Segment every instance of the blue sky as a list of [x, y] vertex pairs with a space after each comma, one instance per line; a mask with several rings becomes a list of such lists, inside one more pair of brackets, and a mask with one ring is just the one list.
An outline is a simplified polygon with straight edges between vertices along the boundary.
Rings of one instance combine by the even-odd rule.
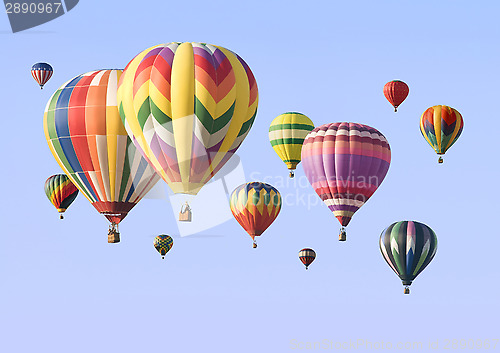
[[[71, 12], [39, 27], [13, 34], [5, 14], [0, 21], [2, 100], [3, 202], [0, 226], [0, 352], [130, 352], [164, 350], [171, 352], [301, 352], [296, 342], [364, 342], [357, 351], [372, 351], [366, 342], [421, 343], [438, 342], [440, 349], [458, 339], [477, 343], [500, 338], [498, 331], [498, 218], [499, 178], [498, 156], [499, 140], [493, 135], [498, 116], [496, 105], [500, 92], [498, 85], [500, 51], [497, 1], [251, 1], [131, 2], [82, 0]], [[193, 236], [174, 238], [174, 247], [163, 262], [151, 244], [155, 234], [179, 234], [174, 213], [167, 196], [143, 199], [120, 226], [122, 242], [115, 245], [106, 243], [107, 223], [81, 195], [70, 208], [62, 222], [42, 191], [45, 178], [60, 171], [46, 144], [42, 124], [44, 106], [54, 90], [73, 76], [99, 68], [122, 68], [139, 52], [153, 45], [173, 41], [197, 41], [222, 45], [241, 55], [251, 68], [258, 83], [260, 99], [257, 117], [251, 131], [238, 152], [246, 179], [265, 178], [293, 201], [283, 207], [280, 216], [259, 240], [259, 249], [253, 250], [248, 236], [234, 219]], [[374, 126], [388, 138], [392, 149], [392, 162], [387, 177], [369, 202], [352, 219], [345, 244], [337, 242], [338, 223], [326, 206], [301, 202], [317, 198], [299, 165], [295, 184], [281, 185], [289, 173], [269, 145], [267, 130], [272, 119], [285, 111], [299, 111], [309, 116], [316, 125], [339, 121], [352, 121]], [[440, 242], [435, 259], [412, 285], [412, 295], [403, 296], [401, 283], [382, 258], [377, 241], [383, 228], [398, 220], [418, 220], [433, 228]], [[419, 132], [418, 122], [423, 110], [439, 103], [459, 109], [465, 121], [462, 136], [446, 155], [442, 166]], [[406, 81], [411, 93], [396, 115], [382, 93], [383, 84], [396, 78]], [[33, 62], [50, 61], [56, 73], [41, 92], [28, 71]], [[306, 273], [296, 255], [302, 247], [313, 247], [319, 256]]]

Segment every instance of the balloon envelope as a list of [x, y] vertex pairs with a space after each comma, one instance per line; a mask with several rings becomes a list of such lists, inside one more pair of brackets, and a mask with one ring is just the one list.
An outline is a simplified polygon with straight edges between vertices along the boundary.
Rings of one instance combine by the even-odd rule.
[[68, 177], [64, 174], [57, 174], [48, 178], [45, 183], [44, 188], [46, 194], [48, 198], [57, 210], [61, 214], [65, 212], [78, 195], [78, 190]]
[[154, 245], [155, 249], [159, 252], [162, 257], [163, 258], [173, 246], [173, 240], [170, 236], [162, 234], [155, 237], [154, 241]]
[[394, 107], [396, 112], [398, 107], [407, 97], [409, 93], [409, 88], [407, 84], [403, 82], [398, 80], [394, 80], [389, 82], [384, 85], [383, 91], [386, 98]]
[[122, 70], [98, 70], [77, 76], [60, 87], [49, 100], [44, 115], [44, 127], [46, 139], [53, 156], [78, 189], [83, 193], [96, 209], [114, 224], [118, 224], [154, 185], [160, 179], [131, 142], [120, 119], [116, 101], [116, 87]]
[[437, 250], [437, 237], [433, 230], [425, 224], [414, 221], [400, 221], [392, 224], [382, 232], [379, 242], [381, 253], [388, 264], [400, 278], [405, 286], [409, 286], [412, 282], [426, 267], [431, 262], [435, 255]]
[[42, 63], [37, 63], [32, 66], [31, 71], [32, 76], [35, 80], [40, 86], [42, 89], [44, 85], [50, 79], [53, 74], [53, 68], [48, 63], [44, 63], [40, 62]]
[[342, 226], [347, 226], [355, 212], [372, 196], [384, 179], [390, 166], [391, 154], [389, 143], [379, 131], [369, 126], [355, 123], [343, 122], [324, 124], [312, 130], [306, 137], [302, 150], [302, 164], [307, 178], [318, 195], [334, 214]]
[[316, 254], [314, 250], [309, 248], [305, 248], [299, 251], [299, 258], [301, 261], [306, 267], [307, 270], [308, 268], [308, 266], [315, 260], [316, 256]]
[[458, 139], [462, 132], [464, 123], [461, 114], [455, 109], [448, 106], [440, 105], [439, 105], [428, 108], [422, 115], [420, 121], [420, 131], [425, 139], [438, 155], [444, 154]]
[[260, 236], [274, 221], [280, 212], [281, 206], [281, 196], [277, 189], [268, 184], [260, 182], [249, 182], [241, 185], [234, 190], [230, 198], [230, 208], [233, 215], [240, 225], [241, 225], [254, 240], [255, 236]]
[[274, 150], [286, 165], [289, 170], [294, 170], [301, 160], [301, 151], [304, 140], [307, 135], [314, 127], [313, 122], [304, 114], [293, 112], [289, 112], [280, 115], [273, 120], [269, 128], [269, 140]]
[[248, 133], [255, 118], [258, 100], [258, 92], [256, 82], [250, 68], [238, 55], [222, 47], [199, 43], [169, 43], [155, 46], [145, 50], [129, 62], [120, 81], [118, 92], [118, 99], [121, 117], [130, 137], [150, 163], [167, 183], [174, 193], [196, 194], [222, 167], [236, 151]]

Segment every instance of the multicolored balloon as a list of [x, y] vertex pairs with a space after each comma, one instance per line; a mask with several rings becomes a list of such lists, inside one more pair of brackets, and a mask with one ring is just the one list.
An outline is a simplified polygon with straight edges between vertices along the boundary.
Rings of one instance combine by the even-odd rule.
[[239, 56], [225, 48], [208, 44], [187, 42], [162, 44], [146, 49], [131, 60], [125, 69], [118, 88], [118, 101], [121, 117], [128, 133], [137, 147], [174, 192], [196, 195], [201, 188], [216, 174], [235, 152], [241, 144], [250, 130], [256, 115], [258, 96], [256, 81], [249, 67]]
[[99, 213], [103, 214], [111, 223], [110, 232], [118, 233], [117, 226], [129, 212], [155, 184], [159, 178], [129, 139], [119, 115], [116, 97], [116, 89], [122, 70], [97, 70], [77, 76], [60, 87], [50, 98], [45, 110], [44, 119], [44, 127], [46, 139], [53, 156], [78, 189], [86, 196]]
[[456, 109], [443, 105], [437, 105], [427, 109], [422, 115], [420, 121], [420, 130], [423, 136], [429, 144], [439, 156], [438, 163], [443, 163], [443, 158], [441, 157], [458, 139], [462, 132], [464, 123], [461, 114]]
[[295, 112], [289, 112], [280, 115], [273, 120], [269, 128], [269, 140], [274, 150], [286, 165], [290, 172], [290, 177], [294, 176], [294, 171], [301, 160], [301, 151], [304, 140], [308, 133], [314, 128], [314, 124], [306, 115]]
[[389, 265], [400, 278], [405, 288], [405, 294], [409, 294], [409, 287], [414, 279], [422, 272], [435, 256], [437, 249], [437, 237], [433, 230], [425, 224], [414, 221], [402, 221], [393, 223], [381, 233], [379, 244], [381, 252], [384, 258]]
[[307, 271], [309, 265], [315, 260], [316, 256], [316, 254], [314, 250], [309, 248], [305, 248], [299, 251], [299, 258], [304, 265], [305, 265]]
[[253, 241], [253, 247], [256, 248], [257, 244], [255, 240], [255, 236], [259, 236], [274, 222], [280, 211], [282, 202], [280, 194], [276, 188], [268, 184], [260, 182], [249, 182], [241, 185], [234, 190], [230, 198], [230, 208], [233, 215], [238, 222], [247, 232], [251, 237]]
[[48, 80], [52, 77], [53, 73], [53, 68], [47, 63], [39, 62], [41, 63], [37, 63], [32, 66], [31, 71], [32, 76], [35, 80], [40, 86], [41, 89], [43, 89], [44, 84], [48, 82]]
[[381, 184], [385, 177], [389, 168], [391, 159], [391, 152], [389, 144], [384, 135], [376, 129], [366, 125], [347, 122], [337, 122], [323, 125], [312, 130], [306, 137], [302, 150], [302, 164], [307, 178], [318, 195], [335, 215], [342, 227], [339, 237], [341, 241], [345, 240], [345, 229], [355, 212], [368, 200]]
[[172, 247], [173, 245], [173, 238], [167, 235], [162, 234], [157, 236], [156, 236], [154, 240], [154, 245], [155, 249], [159, 252], [162, 257], [163, 260], [165, 256]]
[[55, 207], [60, 214], [60, 219], [64, 219], [63, 214], [66, 210], [76, 198], [78, 194], [78, 190], [68, 177], [64, 174], [57, 174], [48, 178], [45, 183], [44, 188], [46, 194], [48, 198]]
[[386, 98], [394, 107], [394, 112], [397, 112], [398, 107], [407, 97], [409, 93], [409, 88], [407, 84], [402, 81], [397, 80], [393, 80], [385, 84], [383, 91]]

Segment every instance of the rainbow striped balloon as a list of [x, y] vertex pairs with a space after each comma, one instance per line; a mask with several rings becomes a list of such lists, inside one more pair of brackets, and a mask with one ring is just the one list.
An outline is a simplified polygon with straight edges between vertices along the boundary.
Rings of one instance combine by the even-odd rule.
[[[314, 129], [314, 124], [306, 115], [295, 112], [289, 112], [280, 115], [273, 120], [269, 128], [269, 140], [274, 150], [286, 165], [289, 170], [294, 170], [301, 160], [301, 152], [303, 143], [305, 138], [310, 131]], [[294, 176], [291, 172], [290, 177]]]
[[258, 92], [256, 82], [250, 68], [238, 55], [222, 47], [207, 44], [186, 42], [162, 44], [146, 49], [129, 62], [120, 81], [118, 91], [118, 101], [120, 114], [129, 135], [138, 148], [175, 193], [197, 194], [203, 185], [215, 175], [236, 151], [250, 130], [256, 115], [258, 100]]
[[[443, 155], [457, 140], [461, 134], [464, 124], [461, 114], [455, 109], [448, 106], [441, 105], [437, 105], [427, 109], [422, 115], [420, 121], [420, 130], [423, 136], [429, 144], [435, 151], [439, 155]], [[442, 158], [440, 157], [438, 162], [442, 163]]]
[[46, 107], [44, 117], [44, 129], [47, 142], [54, 157], [66, 174], [98, 211], [114, 224], [118, 224], [155, 184], [160, 179], [130, 141], [119, 116], [116, 98], [116, 89], [122, 70], [98, 70], [79, 75], [61, 86], [50, 98]]
[[44, 190], [48, 198], [60, 214], [60, 218], [63, 219], [63, 215], [62, 215], [75, 199], [78, 194], [78, 190], [68, 177], [64, 174], [57, 174], [52, 176], [47, 179], [44, 185]]

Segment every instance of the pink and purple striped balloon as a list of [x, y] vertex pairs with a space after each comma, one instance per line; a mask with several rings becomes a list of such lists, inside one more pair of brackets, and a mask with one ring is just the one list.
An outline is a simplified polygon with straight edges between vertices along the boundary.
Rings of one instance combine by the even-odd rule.
[[343, 227], [347, 226], [355, 212], [367, 201], [381, 184], [388, 171], [391, 159], [391, 153], [389, 144], [385, 137], [376, 129], [366, 125], [347, 122], [339, 122], [322, 125], [316, 128], [307, 135], [303, 145], [301, 157], [306, 176], [316, 192], [334, 214]]

